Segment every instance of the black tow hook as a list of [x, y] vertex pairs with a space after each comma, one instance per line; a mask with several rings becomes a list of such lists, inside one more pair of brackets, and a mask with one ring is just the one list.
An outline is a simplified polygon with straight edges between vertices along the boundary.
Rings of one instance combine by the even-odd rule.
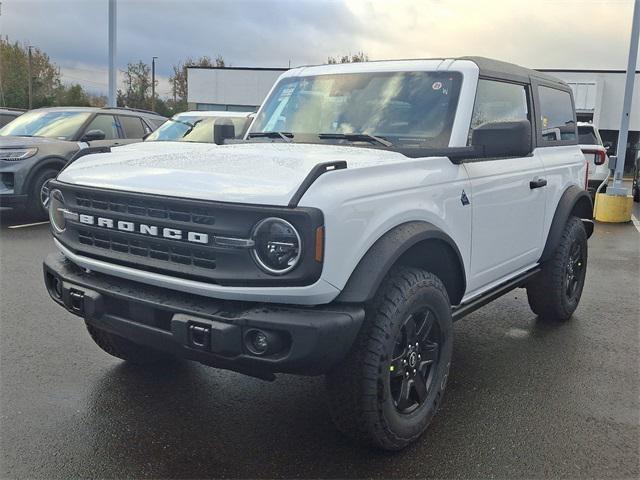
[[84, 292], [74, 289], [69, 289], [69, 306], [72, 311], [81, 315], [84, 311]]

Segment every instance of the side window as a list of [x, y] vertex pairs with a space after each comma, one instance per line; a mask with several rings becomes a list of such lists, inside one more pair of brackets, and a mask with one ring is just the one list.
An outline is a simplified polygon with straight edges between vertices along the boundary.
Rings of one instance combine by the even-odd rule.
[[102, 130], [105, 134], [105, 140], [110, 140], [119, 138], [117, 125], [114, 116], [102, 114], [98, 114], [90, 123], [85, 129], [85, 133], [91, 130]]
[[473, 131], [476, 127], [488, 122], [497, 122], [527, 120], [529, 119], [529, 111], [526, 86], [484, 79], [480, 79], [478, 83], [475, 102], [470, 127], [468, 143], [470, 144]]
[[140, 118], [132, 116], [118, 116], [123, 129], [125, 138], [132, 139], [141, 139], [145, 135], [146, 131], [144, 127]]
[[545, 142], [566, 141], [576, 140], [576, 127], [575, 116], [570, 94], [569, 92], [543, 86], [537, 87], [540, 104], [540, 125], [542, 137]]

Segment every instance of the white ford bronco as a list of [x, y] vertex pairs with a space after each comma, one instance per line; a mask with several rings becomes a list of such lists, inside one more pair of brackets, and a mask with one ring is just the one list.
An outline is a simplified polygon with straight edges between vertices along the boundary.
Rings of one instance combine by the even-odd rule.
[[526, 287], [529, 304], [540, 320], [560, 322], [570, 318], [580, 301], [587, 268], [587, 239], [593, 231], [591, 199], [585, 190], [587, 164], [578, 144], [576, 119], [570, 87], [555, 78], [518, 66], [482, 58], [377, 62], [297, 68], [283, 74], [266, 99], [244, 139], [226, 141], [196, 148], [187, 144], [164, 151], [136, 149], [90, 154], [68, 165], [51, 185], [50, 220], [58, 252], [44, 259], [44, 281], [52, 299], [83, 319], [93, 340], [109, 354], [140, 365], [180, 357], [270, 380], [279, 372], [309, 375], [325, 374], [331, 413], [339, 429], [356, 439], [384, 449], [399, 450], [417, 439], [425, 430], [442, 401], [452, 359], [452, 322], [515, 288]]

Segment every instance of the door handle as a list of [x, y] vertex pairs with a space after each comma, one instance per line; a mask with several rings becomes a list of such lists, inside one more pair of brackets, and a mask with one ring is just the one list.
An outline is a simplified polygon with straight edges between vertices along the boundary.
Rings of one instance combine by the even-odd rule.
[[529, 182], [530, 189], [534, 189], [543, 187], [547, 185], [547, 180], [543, 178], [537, 178]]

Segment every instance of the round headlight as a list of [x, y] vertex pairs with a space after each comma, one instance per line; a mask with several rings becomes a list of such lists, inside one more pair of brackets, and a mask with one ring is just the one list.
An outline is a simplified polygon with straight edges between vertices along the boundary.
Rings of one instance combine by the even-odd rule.
[[275, 275], [282, 275], [292, 270], [299, 263], [302, 252], [302, 244], [300, 236], [292, 224], [280, 218], [268, 218], [259, 222], [253, 229], [252, 237], [254, 244], [252, 251], [254, 259], [259, 266], [268, 273]]
[[64, 231], [66, 227], [66, 221], [64, 215], [64, 199], [62, 193], [58, 190], [53, 190], [50, 192], [49, 209], [49, 215], [51, 224], [56, 232], [60, 233]]

